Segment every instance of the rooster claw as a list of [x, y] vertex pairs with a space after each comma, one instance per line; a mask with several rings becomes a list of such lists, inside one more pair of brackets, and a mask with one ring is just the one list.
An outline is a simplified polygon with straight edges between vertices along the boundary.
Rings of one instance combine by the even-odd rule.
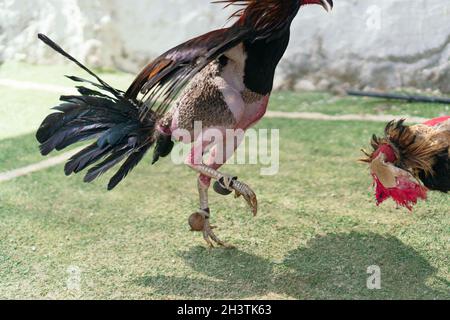
[[217, 237], [213, 231], [215, 229], [217, 229], [217, 226], [210, 225], [209, 216], [209, 211], [204, 210], [200, 210], [190, 216], [189, 220], [189, 224], [191, 227], [191, 231], [196, 232], [202, 232], [204, 239], [210, 248], [214, 248], [216, 244], [222, 247], [229, 249], [234, 249], [235, 247], [226, 243], [222, 241]]
[[256, 216], [258, 212], [258, 203], [256, 195], [252, 189], [246, 184], [236, 180], [236, 181], [233, 182], [232, 187], [235, 191], [235, 198], [243, 197], [249, 206], [254, 216]]
[[258, 204], [256, 195], [253, 191], [248, 185], [244, 183], [239, 181], [237, 177], [225, 175], [214, 183], [214, 190], [219, 194], [224, 195], [228, 195], [235, 191], [235, 198], [243, 197], [246, 201], [250, 208], [254, 216], [256, 216], [258, 211]]
[[214, 243], [215, 243], [220, 246], [229, 249], [234, 249], [235, 247], [224, 242], [217, 237], [212, 230], [218, 228], [215, 226], [210, 226], [208, 220], [206, 220], [204, 225], [203, 234], [204, 239], [207, 243], [210, 248], [214, 248], [215, 247]]

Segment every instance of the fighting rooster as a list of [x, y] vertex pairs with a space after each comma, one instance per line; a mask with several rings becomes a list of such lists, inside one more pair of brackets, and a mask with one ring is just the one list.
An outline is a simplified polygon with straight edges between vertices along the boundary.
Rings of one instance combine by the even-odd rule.
[[[92, 82], [76, 77], [68, 77], [77, 82], [90, 84], [95, 90], [82, 86], [77, 87], [80, 95], [61, 97], [62, 104], [54, 108], [59, 112], [50, 115], [45, 119], [37, 133], [37, 139], [41, 144], [41, 154], [47, 155], [54, 150], [60, 150], [80, 141], [96, 139], [94, 143], [72, 157], [65, 166], [66, 175], [76, 174], [89, 167], [84, 182], [91, 182], [116, 165], [122, 165], [109, 182], [108, 190], [115, 188], [143, 158], [150, 149], [154, 147], [153, 163], [170, 154], [176, 139], [173, 133], [180, 129], [191, 132], [191, 140], [181, 142], [192, 144], [192, 151], [185, 163], [199, 174], [198, 189], [201, 209], [190, 217], [189, 222], [194, 231], [201, 231], [208, 245], [226, 245], [214, 233], [210, 224], [210, 211], [208, 201], [208, 190], [213, 179], [215, 191], [225, 195], [233, 192], [247, 201], [253, 214], [257, 214], [257, 197], [250, 187], [233, 176], [218, 172], [219, 168], [231, 157], [238, 145], [237, 141], [225, 141], [205, 141], [194, 134], [194, 124], [200, 122], [204, 130], [215, 129], [223, 132], [229, 129], [245, 131], [259, 121], [266, 112], [273, 84], [275, 70], [289, 44], [291, 23], [302, 6], [312, 4], [323, 6], [327, 11], [333, 8], [333, 0], [223, 0], [216, 3], [241, 6], [230, 18], [237, 20], [229, 27], [213, 31], [184, 43], [166, 52], [145, 67], [125, 93], [113, 88], [80, 63], [42, 33], [39, 38], [49, 46], [75, 63], [98, 81]], [[209, 151], [209, 160], [202, 159]]]
[[376, 190], [376, 197], [378, 205], [391, 197], [398, 205], [403, 206], [411, 210], [419, 199], [425, 200], [429, 190], [442, 192], [446, 193], [450, 191], [450, 115], [428, 121], [423, 124], [408, 126], [404, 125], [405, 120], [389, 122], [385, 130], [385, 136], [381, 138], [373, 136], [372, 141], [373, 153], [369, 154], [365, 151], [366, 157], [363, 161], [370, 164], [371, 173], [373, 177]]

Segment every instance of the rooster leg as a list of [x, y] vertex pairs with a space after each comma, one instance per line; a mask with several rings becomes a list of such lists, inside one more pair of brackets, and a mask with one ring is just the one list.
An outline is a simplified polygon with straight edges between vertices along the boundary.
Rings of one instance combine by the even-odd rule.
[[222, 241], [217, 237], [213, 231], [217, 227], [210, 225], [210, 211], [208, 203], [208, 195], [209, 183], [207, 184], [204, 183], [204, 177], [200, 176], [198, 180], [198, 186], [200, 202], [200, 209], [190, 217], [189, 222], [192, 231], [199, 231], [203, 233], [204, 239], [210, 247], [214, 247], [214, 243], [227, 248], [233, 248], [233, 246], [229, 245]]
[[204, 238], [210, 247], [214, 246], [213, 242], [223, 247], [233, 248], [233, 246], [228, 245], [218, 238], [213, 231], [215, 227], [210, 225], [210, 211], [208, 199], [208, 192], [212, 179], [218, 181], [222, 187], [228, 190], [236, 192], [236, 196], [243, 195], [251, 208], [255, 216], [257, 212], [257, 203], [256, 196], [252, 190], [244, 183], [237, 181], [237, 178], [229, 175], [226, 175], [217, 171], [232, 155], [235, 149], [223, 153], [223, 158], [218, 158], [217, 146], [212, 148], [210, 154], [207, 164], [203, 164], [203, 151], [207, 148], [203, 144], [202, 147], [198, 146], [193, 148], [186, 164], [194, 170], [201, 174], [198, 179], [198, 186], [200, 205], [200, 210], [192, 215], [189, 222], [193, 231], [202, 231]]
[[251, 188], [246, 184], [238, 180], [237, 177], [221, 173], [217, 170], [224, 165], [228, 159], [230, 159], [239, 145], [239, 141], [235, 142], [232, 148], [227, 148], [226, 143], [224, 143], [220, 146], [216, 144], [211, 150], [209, 159], [207, 164], [203, 163], [203, 155], [208, 146], [207, 144], [196, 144], [192, 150], [186, 162], [187, 165], [200, 174], [200, 181], [203, 182], [203, 185], [209, 188], [211, 181], [211, 179], [217, 181], [222, 189], [234, 192], [236, 198], [243, 196], [250, 208], [254, 216], [256, 216], [258, 208], [257, 197]]
[[216, 170], [215, 168], [217, 165], [213, 166], [201, 165], [194, 165], [190, 165], [192, 169], [193, 169], [201, 174], [201, 178], [205, 180], [209, 180], [213, 179], [217, 181], [223, 189], [235, 192], [235, 197], [237, 198], [241, 196], [245, 199], [255, 217], [257, 214], [258, 206], [256, 194], [253, 191], [248, 185], [242, 182], [237, 180], [237, 177], [232, 176], [224, 174]]

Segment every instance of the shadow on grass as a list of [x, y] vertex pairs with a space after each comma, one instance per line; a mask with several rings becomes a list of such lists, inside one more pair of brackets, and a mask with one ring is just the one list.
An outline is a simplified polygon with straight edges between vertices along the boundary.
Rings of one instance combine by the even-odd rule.
[[[145, 276], [136, 280], [136, 284], [151, 287], [157, 294], [194, 298], [217, 299], [235, 299], [252, 298], [274, 294], [297, 299], [415, 299], [445, 297], [445, 293], [434, 290], [426, 285], [427, 279], [435, 274], [436, 270], [417, 252], [392, 236], [385, 237], [372, 233], [365, 234], [353, 232], [348, 234], [331, 234], [312, 239], [307, 246], [289, 252], [284, 261], [277, 263], [237, 250], [228, 250], [218, 249], [210, 251], [202, 247], [195, 247], [181, 255], [192, 269], [194, 275], [185, 277], [157, 276]], [[372, 265], [378, 265], [382, 272], [382, 290], [368, 290], [366, 284], [368, 276], [367, 268]]]

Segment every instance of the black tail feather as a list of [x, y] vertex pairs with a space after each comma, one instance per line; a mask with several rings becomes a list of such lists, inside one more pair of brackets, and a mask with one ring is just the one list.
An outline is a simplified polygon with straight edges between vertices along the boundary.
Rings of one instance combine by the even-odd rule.
[[72, 138], [68, 138], [64, 141], [56, 146], [54, 150], [59, 151], [63, 150], [73, 144], [93, 139], [99, 136], [103, 130], [101, 127], [100, 129], [96, 129], [90, 130], [87, 131], [74, 136]]
[[82, 171], [91, 165], [105, 157], [111, 150], [113, 148], [109, 147], [102, 149], [98, 147], [97, 143], [95, 143], [84, 149], [77, 154], [72, 157], [66, 164], [64, 169], [67, 176], [71, 175], [73, 173], [78, 173]]
[[38, 38], [54, 50], [73, 62], [92, 76], [108, 91], [117, 97], [120, 97], [121, 95], [119, 91], [115, 89], [105, 82], [93, 72], [65, 51], [58, 45], [45, 35], [43, 34], [38, 34]]
[[130, 148], [124, 148], [119, 150], [115, 149], [107, 159], [90, 169], [83, 180], [87, 183], [90, 183], [99, 177], [113, 167], [118, 164], [134, 151]]
[[76, 87], [80, 95], [60, 96], [61, 104], [54, 108], [57, 112], [50, 115], [44, 120], [37, 133], [36, 137], [40, 144], [41, 154], [47, 155], [54, 150], [61, 150], [69, 146], [82, 141], [96, 139], [96, 142], [87, 147], [72, 157], [65, 166], [66, 176], [83, 171], [89, 167], [94, 166], [87, 172], [84, 181], [91, 182], [116, 165], [123, 161], [123, 165], [110, 181], [107, 189], [111, 190], [118, 185], [143, 158], [149, 149], [153, 146], [156, 117], [153, 113], [149, 113], [144, 119], [140, 118], [141, 103], [137, 101], [126, 99], [123, 92], [112, 87], [67, 53], [45, 35], [40, 34], [39, 39], [70, 60], [74, 62], [98, 81], [97, 83], [77, 77], [67, 77], [76, 82], [86, 83], [100, 90], [94, 90], [80, 85]]
[[[95, 125], [79, 125], [63, 127], [51, 136], [48, 140], [41, 144], [40, 149], [42, 155], [45, 156], [56, 150], [60, 151], [62, 148], [57, 146], [68, 146], [72, 144], [80, 141], [82, 137], [85, 137], [86, 133], [92, 133], [93, 130], [95, 133], [89, 136], [95, 136], [109, 127], [100, 123]], [[74, 141], [68, 145], [67, 143], [68, 141]], [[85, 141], [85, 139], [81, 141]]]
[[36, 134], [36, 137], [39, 143], [43, 143], [50, 139], [54, 132], [61, 128], [56, 124], [63, 120], [64, 114], [60, 113], [54, 113], [52, 114], [51, 114], [44, 120]]
[[128, 158], [123, 164], [117, 173], [113, 176], [108, 185], [108, 190], [111, 190], [115, 188], [137, 165], [143, 158], [146, 154], [150, 148], [150, 145], [147, 145], [140, 150], [131, 154]]
[[102, 97], [106, 99], [108, 99], [111, 97], [98, 91], [87, 88], [83, 86], [78, 86], [76, 87], [79, 93], [84, 96], [93, 96]]

